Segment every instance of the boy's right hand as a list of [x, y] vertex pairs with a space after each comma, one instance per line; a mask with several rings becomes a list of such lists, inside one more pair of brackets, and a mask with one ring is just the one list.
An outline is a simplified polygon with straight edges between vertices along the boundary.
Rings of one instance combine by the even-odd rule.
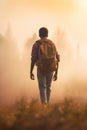
[[57, 74], [56, 72], [53, 76], [53, 81], [56, 81], [57, 79]]
[[31, 80], [35, 80], [35, 77], [33, 73], [30, 73], [30, 76]]

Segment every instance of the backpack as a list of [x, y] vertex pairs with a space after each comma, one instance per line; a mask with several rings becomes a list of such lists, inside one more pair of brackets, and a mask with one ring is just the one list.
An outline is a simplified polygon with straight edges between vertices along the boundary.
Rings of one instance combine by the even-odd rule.
[[39, 42], [38, 55], [37, 66], [40, 70], [42, 73], [46, 73], [55, 71], [57, 68], [57, 63], [56, 54], [56, 50], [55, 46], [51, 40], [46, 39], [42, 39], [36, 42]]

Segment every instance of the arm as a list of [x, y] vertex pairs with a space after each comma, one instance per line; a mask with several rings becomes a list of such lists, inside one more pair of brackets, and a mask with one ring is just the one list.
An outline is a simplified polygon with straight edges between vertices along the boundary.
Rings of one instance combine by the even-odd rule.
[[60, 54], [59, 56], [58, 52], [56, 52], [57, 64], [57, 68], [55, 72], [54, 71], [53, 80], [56, 81], [57, 80], [58, 68], [60, 60]]
[[57, 67], [55, 71], [54, 70], [53, 81], [55, 81], [57, 80], [58, 68], [58, 60], [57, 62]]
[[33, 72], [34, 67], [35, 63], [35, 60], [31, 60], [31, 64], [30, 71], [30, 77], [33, 81], [35, 78]]
[[38, 50], [38, 45], [39, 44], [35, 43], [32, 48], [31, 59], [30, 74], [30, 77], [33, 81], [35, 78], [33, 72], [34, 66], [37, 60]]

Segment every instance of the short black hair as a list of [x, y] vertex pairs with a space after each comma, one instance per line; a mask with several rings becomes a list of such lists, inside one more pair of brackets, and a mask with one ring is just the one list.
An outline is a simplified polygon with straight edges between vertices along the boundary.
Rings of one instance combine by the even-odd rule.
[[39, 36], [42, 37], [48, 37], [48, 29], [45, 27], [43, 27], [39, 29]]

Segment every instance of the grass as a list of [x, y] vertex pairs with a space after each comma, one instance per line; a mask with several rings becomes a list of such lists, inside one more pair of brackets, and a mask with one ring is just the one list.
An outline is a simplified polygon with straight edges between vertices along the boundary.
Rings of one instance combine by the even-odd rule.
[[80, 130], [86, 130], [87, 128], [87, 105], [86, 103], [84, 104], [76, 102], [74, 100], [66, 98], [63, 102], [52, 104], [46, 106], [42, 106], [37, 100], [33, 100], [29, 103], [25, 98], [22, 98], [20, 101], [15, 103], [14, 105], [10, 106], [1, 106], [0, 109], [0, 130]]

